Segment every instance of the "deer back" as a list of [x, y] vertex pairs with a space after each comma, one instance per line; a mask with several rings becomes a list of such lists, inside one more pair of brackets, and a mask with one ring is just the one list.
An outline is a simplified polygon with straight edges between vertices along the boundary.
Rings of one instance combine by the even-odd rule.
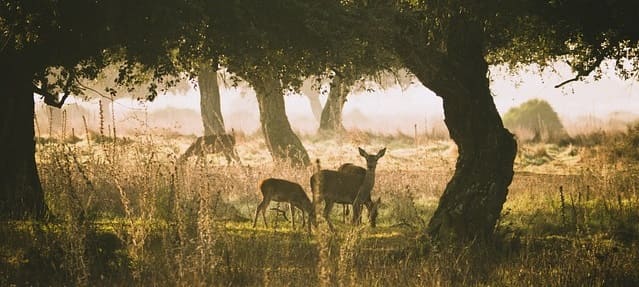
[[289, 202], [298, 207], [308, 211], [313, 208], [310, 200], [303, 188], [297, 183], [282, 179], [272, 178], [268, 178], [260, 183], [260, 190], [264, 198], [268, 198], [271, 200], [278, 202]]
[[343, 203], [353, 203], [357, 195], [357, 193], [361, 184], [361, 178], [357, 175], [348, 174], [330, 170], [321, 170], [313, 175], [311, 178], [311, 186], [314, 193], [318, 194], [321, 199], [332, 202]]
[[233, 134], [216, 134], [212, 135], [208, 135], [203, 137], [203, 141], [201, 144], [205, 145], [211, 149], [211, 152], [220, 152], [230, 148], [234, 147], [236, 143], [235, 138]]
[[355, 176], [359, 179], [359, 183], [361, 186], [361, 184], [364, 180], [366, 173], [366, 169], [362, 167], [355, 165], [351, 163], [345, 163], [340, 166], [337, 171], [341, 173], [348, 174]]

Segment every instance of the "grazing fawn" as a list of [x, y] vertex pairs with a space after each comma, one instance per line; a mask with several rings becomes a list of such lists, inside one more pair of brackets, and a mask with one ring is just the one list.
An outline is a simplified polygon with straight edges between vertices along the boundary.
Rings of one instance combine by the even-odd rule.
[[334, 203], [353, 204], [353, 223], [357, 225], [361, 216], [361, 205], [366, 206], [369, 214], [369, 220], [372, 227], [376, 227], [376, 220], [378, 213], [378, 208], [382, 198], [375, 201], [371, 201], [371, 193], [374, 186], [377, 161], [385, 154], [386, 148], [382, 149], [375, 155], [371, 155], [359, 147], [359, 154], [367, 160], [367, 168], [363, 179], [357, 174], [352, 174], [329, 170], [321, 170], [312, 175], [310, 182], [312, 190], [318, 197], [318, 201], [324, 201], [325, 205], [323, 215], [332, 231], [334, 228], [329, 217]]
[[226, 158], [228, 165], [233, 161], [239, 162], [240, 160], [235, 148], [236, 141], [233, 133], [231, 134], [217, 134], [198, 137], [195, 142], [188, 147], [184, 154], [180, 156], [179, 161], [182, 162], [194, 155], [203, 156], [205, 152], [216, 153], [222, 152]]
[[259, 214], [261, 211], [265, 226], [268, 226], [266, 220], [265, 212], [271, 201], [282, 202], [286, 202], [290, 204], [291, 217], [292, 221], [292, 226], [294, 229], [294, 207], [298, 208], [309, 215], [308, 218], [308, 229], [310, 233], [311, 224], [316, 225], [315, 211], [313, 205], [304, 190], [299, 184], [286, 180], [274, 178], [268, 178], [260, 183], [260, 190], [263, 196], [263, 200], [258, 206], [256, 210], [253, 227], [256, 227]]

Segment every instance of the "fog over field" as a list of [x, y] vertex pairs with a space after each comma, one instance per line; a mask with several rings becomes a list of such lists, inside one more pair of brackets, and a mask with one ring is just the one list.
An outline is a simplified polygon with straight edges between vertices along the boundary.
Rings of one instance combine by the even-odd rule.
[[[491, 70], [492, 78], [491, 87], [497, 109], [502, 115], [511, 108], [534, 98], [547, 100], [560, 116], [569, 133], [575, 133], [603, 129], [623, 129], [627, 123], [637, 119], [639, 108], [639, 84], [634, 81], [623, 81], [610, 72], [600, 80], [589, 79], [568, 84], [560, 88], [554, 86], [573, 76], [565, 66], [557, 65], [555, 72], [522, 72], [512, 77], [496, 67]], [[403, 133], [412, 135], [417, 127], [417, 133], [445, 132], [441, 99], [417, 81], [403, 90], [396, 86], [369, 92], [351, 93], [344, 107], [344, 124], [347, 129], [355, 129], [387, 134]], [[202, 131], [199, 108], [199, 92], [196, 87], [180, 94], [161, 94], [152, 102], [142, 102], [124, 97], [114, 102], [115, 124], [120, 133], [137, 132], [142, 128], [173, 133], [201, 135]], [[259, 129], [259, 116], [257, 102], [253, 90], [245, 88], [223, 88], [221, 93], [222, 111], [227, 129], [252, 133]], [[98, 98], [87, 101], [75, 98], [66, 102], [68, 130], [72, 128], [80, 134], [84, 129], [83, 114], [90, 130], [97, 130], [99, 125]], [[294, 130], [301, 134], [315, 133], [319, 124], [313, 117], [308, 99], [301, 95], [290, 95], [285, 97], [287, 114]], [[61, 123], [56, 123], [55, 116], [50, 115], [49, 109], [38, 98], [36, 107], [40, 132], [46, 134], [49, 120], [53, 119], [53, 132], [60, 129]], [[106, 130], [113, 123], [107, 114], [104, 125]], [[322, 104], [327, 96], [321, 96]], [[105, 104], [111, 100], [103, 99]], [[112, 113], [107, 109], [105, 113]]]

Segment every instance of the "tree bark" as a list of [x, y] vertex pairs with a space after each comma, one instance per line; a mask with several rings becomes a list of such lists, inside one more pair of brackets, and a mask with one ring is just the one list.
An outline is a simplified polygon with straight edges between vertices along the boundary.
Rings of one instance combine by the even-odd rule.
[[313, 114], [315, 119], [317, 122], [321, 122], [322, 110], [322, 106], [319, 97], [319, 91], [315, 91], [311, 94], [305, 93], [303, 94], [308, 98], [311, 108]]
[[221, 110], [220, 92], [218, 82], [217, 73], [213, 68], [208, 65], [201, 65], [198, 78], [198, 83], [200, 91], [200, 101], [201, 115], [204, 128], [204, 136], [217, 135], [225, 134], [226, 132], [222, 115]]
[[11, 72], [0, 77], [0, 84], [5, 94], [0, 96], [0, 106], [2, 110], [0, 116], [0, 217], [4, 219], [23, 219], [28, 218], [41, 219], [45, 215], [46, 209], [44, 194], [41, 187], [35, 159], [34, 120], [34, 108], [32, 78], [33, 74], [23, 70], [17, 64], [3, 67]]
[[261, 127], [264, 134], [266, 143], [272, 156], [275, 161], [283, 161], [288, 162], [294, 166], [306, 166], [310, 165], [310, 160], [307, 152], [299, 139], [292, 130], [286, 114], [282, 88], [278, 80], [272, 80], [276, 77], [265, 75], [263, 80], [253, 82], [256, 93], [260, 112], [260, 117]]
[[470, 240], [488, 240], [493, 232], [503, 206], [514, 173], [513, 166], [517, 148], [512, 134], [504, 127], [491, 96], [487, 76], [488, 67], [484, 57], [480, 26], [465, 20], [458, 20], [451, 25], [447, 45], [447, 52], [443, 53], [422, 48], [409, 49], [408, 42], [398, 44], [397, 49], [404, 62], [424, 84], [443, 99], [445, 121], [452, 139], [458, 147], [458, 155], [455, 172], [448, 184], [440, 200], [438, 207], [429, 223], [427, 231], [434, 238], [443, 243], [453, 243]]
[[322, 112], [319, 128], [320, 132], [340, 132], [344, 130], [342, 115], [343, 108], [349, 91], [348, 87], [341, 77], [335, 75], [331, 84], [331, 88], [326, 103]]
[[300, 92], [308, 98], [311, 109], [314, 117], [318, 124], [321, 120], [322, 110], [322, 105], [320, 101], [320, 96], [322, 89], [322, 78], [313, 76], [305, 79], [301, 87], [300, 88]]

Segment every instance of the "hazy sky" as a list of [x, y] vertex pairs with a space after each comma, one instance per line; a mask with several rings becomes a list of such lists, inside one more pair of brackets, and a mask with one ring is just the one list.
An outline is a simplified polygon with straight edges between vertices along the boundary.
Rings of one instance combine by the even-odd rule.
[[[594, 116], [604, 118], [615, 111], [639, 112], [639, 83], [635, 81], [624, 81], [609, 73], [597, 82], [591, 79], [581, 82], [573, 82], [559, 89], [553, 86], [573, 76], [566, 66], [556, 65], [556, 71], [540, 74], [536, 72], [521, 72], [516, 76], [509, 76], [495, 68], [491, 70], [492, 78], [491, 89], [497, 109], [503, 114], [510, 108], [533, 98], [541, 98], [547, 100], [560, 115], [567, 120], [580, 116]], [[344, 108], [344, 123], [347, 128], [357, 128], [367, 130], [390, 132], [401, 131], [411, 133], [416, 123], [420, 129], [434, 124], [433, 119], [442, 119], [442, 101], [430, 91], [418, 83], [401, 92], [398, 87], [372, 93], [351, 94]], [[259, 117], [256, 99], [252, 91], [222, 90], [222, 108], [227, 128], [242, 129], [249, 132], [256, 130], [259, 125]], [[133, 100], [119, 99], [116, 108], [117, 113], [126, 112], [127, 108], [139, 108], [145, 105], [150, 112], [169, 107], [191, 109], [199, 113], [199, 91], [192, 89], [184, 95], [161, 95], [153, 102], [142, 105]], [[304, 96], [286, 96], [287, 113], [294, 129], [299, 132], [311, 133], [316, 130], [317, 124], [313, 118], [308, 101]]]

